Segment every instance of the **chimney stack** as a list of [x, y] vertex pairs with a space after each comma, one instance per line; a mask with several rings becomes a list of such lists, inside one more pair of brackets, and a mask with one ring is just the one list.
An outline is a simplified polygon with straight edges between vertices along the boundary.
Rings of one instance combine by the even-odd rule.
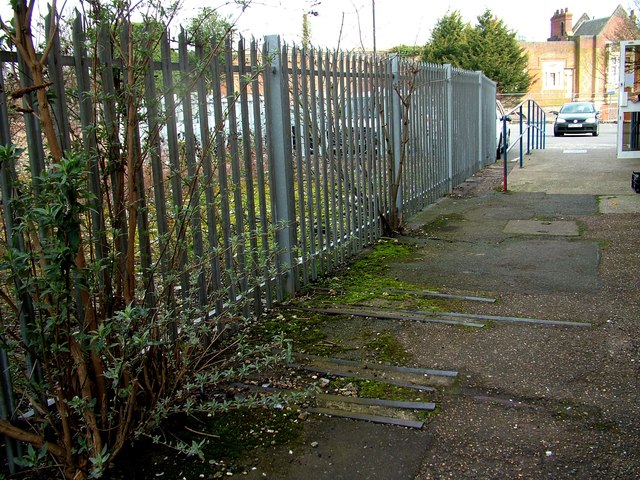
[[557, 10], [551, 19], [551, 35], [548, 41], [567, 41], [572, 32], [572, 20], [573, 14], [569, 12], [568, 7], [563, 9]]

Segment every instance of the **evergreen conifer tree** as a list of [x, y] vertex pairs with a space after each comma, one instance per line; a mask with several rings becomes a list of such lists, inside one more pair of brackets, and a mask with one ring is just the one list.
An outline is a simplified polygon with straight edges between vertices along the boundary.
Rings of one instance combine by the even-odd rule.
[[507, 27], [504, 22], [487, 9], [484, 13], [479, 16], [475, 27], [464, 23], [459, 12], [455, 11], [439, 19], [423, 52], [422, 59], [428, 63], [449, 64], [467, 70], [481, 70], [488, 77], [497, 82], [499, 93], [523, 93], [527, 91], [532, 80], [527, 70], [528, 56], [517, 40], [516, 33]]

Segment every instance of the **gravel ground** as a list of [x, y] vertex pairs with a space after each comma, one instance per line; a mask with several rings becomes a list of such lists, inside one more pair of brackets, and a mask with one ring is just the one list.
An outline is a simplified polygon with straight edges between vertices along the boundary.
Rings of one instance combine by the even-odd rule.
[[[640, 477], [640, 410], [637, 399], [640, 357], [639, 323], [640, 315], [640, 250], [638, 214], [596, 215], [581, 198], [556, 207], [553, 216], [578, 222], [583, 233], [579, 239], [547, 239], [545, 257], [553, 256], [554, 247], [563, 248], [564, 254], [594, 250], [595, 255], [572, 259], [595, 267], [571, 272], [556, 281], [536, 288], [537, 272], [531, 272], [532, 283], [502, 284], [505, 274], [485, 268], [489, 262], [501, 262], [501, 258], [488, 259], [481, 253], [507, 241], [499, 233], [487, 234], [487, 226], [501, 215], [507, 219], [519, 209], [497, 206], [496, 217], [487, 218], [482, 230], [473, 212], [477, 203], [491, 204], [500, 195], [494, 192], [499, 180], [494, 169], [487, 169], [412, 224], [412, 235], [403, 240], [418, 242], [422, 257], [439, 258], [446, 264], [472, 249], [480, 260], [468, 259], [470, 272], [479, 264], [485, 275], [482, 282], [462, 278], [459, 271], [447, 275], [446, 266], [429, 265], [428, 278], [444, 292], [497, 297], [496, 304], [464, 304], [465, 311], [475, 313], [591, 322], [592, 328], [576, 328], [494, 323], [482, 329], [454, 328], [441, 325], [424, 324], [401, 330], [400, 339], [419, 365], [460, 371], [458, 388], [442, 392], [442, 411], [427, 428], [434, 435], [416, 479], [541, 478], [627, 479]], [[424, 238], [425, 223], [448, 214], [456, 220]], [[412, 265], [395, 266], [396, 277], [418, 276]], [[530, 208], [544, 208], [541, 201], [530, 207], [524, 204], [520, 213], [522, 219], [532, 218]], [[553, 265], [539, 257], [537, 270], [552, 269]], [[511, 206], [526, 194], [515, 193], [509, 196]], [[530, 244], [525, 243], [521, 253], [524, 258]], [[534, 241], [524, 237], [521, 242]]]

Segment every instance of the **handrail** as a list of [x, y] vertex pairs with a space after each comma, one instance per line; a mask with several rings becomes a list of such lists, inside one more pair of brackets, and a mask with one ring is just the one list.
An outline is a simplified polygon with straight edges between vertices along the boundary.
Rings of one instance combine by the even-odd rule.
[[[519, 114], [519, 133], [514, 142], [508, 145], [506, 140], [502, 142], [503, 156], [503, 192], [507, 192], [507, 177], [508, 171], [507, 167], [508, 155], [508, 151], [519, 142], [519, 166], [523, 169], [524, 145], [525, 133], [527, 141], [526, 148], [526, 153], [530, 154], [532, 149], [544, 149], [546, 146], [546, 113], [534, 99], [525, 99], [516, 106], [507, 112], [502, 118], [502, 138], [507, 140], [507, 120], [510, 120], [509, 115], [515, 112]], [[525, 116], [523, 110], [526, 104], [527, 112]], [[526, 118], [526, 128], [524, 122], [525, 117]]]

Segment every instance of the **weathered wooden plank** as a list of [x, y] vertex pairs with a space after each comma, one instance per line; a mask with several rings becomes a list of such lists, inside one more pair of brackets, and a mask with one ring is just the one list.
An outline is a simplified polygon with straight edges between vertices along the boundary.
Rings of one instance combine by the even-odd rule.
[[299, 364], [290, 364], [291, 367], [298, 368], [308, 371], [325, 375], [347, 378], [353, 378], [377, 381], [401, 387], [428, 392], [434, 392], [435, 388], [422, 384], [414, 383], [410, 383], [400, 380], [396, 380], [392, 378], [385, 378], [377, 377], [372, 373], [359, 373], [351, 371], [342, 371], [337, 367], [334, 369], [317, 367], [312, 365]]
[[359, 413], [342, 411], [334, 409], [330, 409], [313, 407], [308, 409], [309, 413], [314, 413], [337, 417], [368, 421], [373, 423], [377, 423], [400, 426], [404, 427], [420, 429], [424, 426], [424, 421], [412, 420], [398, 418], [386, 417], [371, 415]]
[[493, 321], [517, 323], [523, 323], [555, 326], [576, 327], [592, 327], [591, 323], [570, 321], [552, 320], [507, 316], [502, 316], [486, 315], [452, 312], [430, 312], [418, 311], [419, 314], [428, 314], [436, 316], [463, 318], [476, 319], [488, 321]]
[[305, 359], [319, 359], [340, 365], [345, 365], [376, 370], [414, 373], [422, 375], [429, 375], [451, 377], [457, 377], [458, 373], [457, 371], [430, 369], [389, 365], [367, 362], [364, 363], [350, 360], [331, 357], [323, 357], [306, 354], [295, 353], [295, 357]]
[[397, 293], [402, 293], [407, 294], [427, 296], [444, 298], [465, 300], [472, 301], [491, 303], [495, 303], [497, 299], [493, 298], [472, 296], [460, 295], [448, 294], [437, 292], [427, 291], [392, 289], [383, 289], [386, 291]]
[[470, 322], [459, 320], [455, 320], [443, 319], [425, 312], [402, 312], [398, 311], [394, 312], [385, 312], [378, 310], [356, 310], [352, 308], [308, 308], [293, 306], [285, 306], [284, 308], [323, 313], [334, 315], [349, 315], [375, 318], [425, 322], [428, 323], [435, 323], [480, 328], [484, 327], [484, 323]]
[[366, 406], [376, 406], [403, 409], [431, 411], [435, 410], [436, 406], [434, 402], [399, 401], [395, 400], [388, 400], [376, 398], [371, 398], [351, 397], [342, 395], [322, 394], [317, 394], [316, 398], [323, 401], [350, 404], [348, 403]]

